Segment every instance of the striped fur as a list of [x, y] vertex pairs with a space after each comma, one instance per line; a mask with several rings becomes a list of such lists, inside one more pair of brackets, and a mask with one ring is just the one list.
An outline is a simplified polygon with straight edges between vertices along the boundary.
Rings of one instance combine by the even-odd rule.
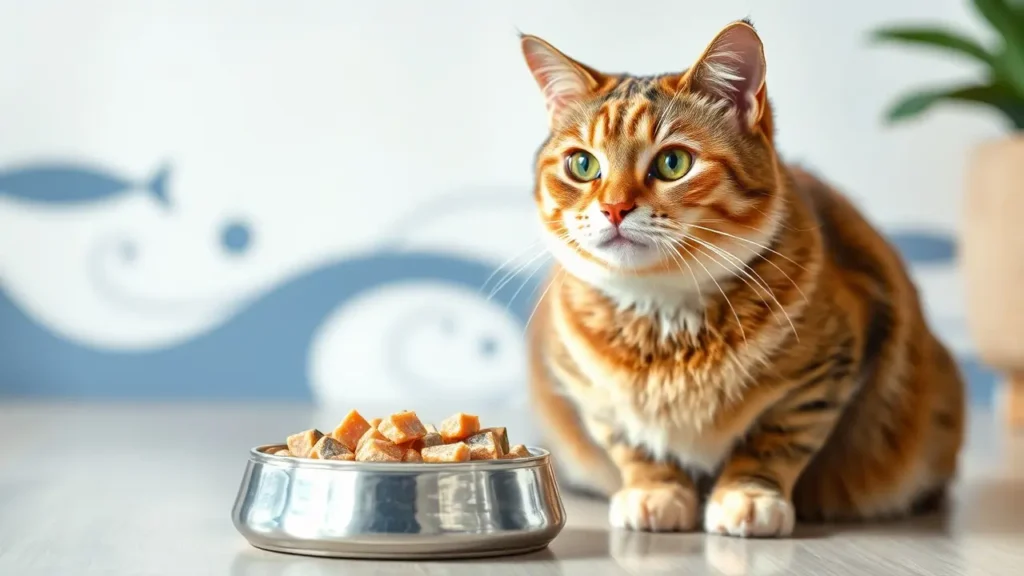
[[[783, 163], [775, 151], [760, 39], [748, 22], [736, 22], [723, 30], [687, 72], [650, 77], [604, 74], [570, 59], [540, 39], [523, 36], [523, 51], [539, 85], [560, 87], [554, 99], [546, 92], [552, 132], [537, 154], [535, 196], [548, 243], [558, 263], [531, 325], [531, 395], [565, 481], [611, 497], [611, 524], [640, 530], [689, 530], [702, 525], [706, 531], [743, 536], [785, 536], [797, 520], [853, 520], [905, 514], [940, 495], [954, 475], [963, 434], [963, 383], [949, 354], [926, 325], [916, 291], [897, 254], [848, 201], [812, 175]], [[692, 153], [693, 168], [677, 182], [664, 182], [650, 177], [651, 161], [665, 147], [680, 147]], [[575, 182], [566, 171], [566, 156], [583, 149], [600, 161], [601, 176], [590, 182]], [[617, 240], [601, 205], [636, 205], [623, 219]]]

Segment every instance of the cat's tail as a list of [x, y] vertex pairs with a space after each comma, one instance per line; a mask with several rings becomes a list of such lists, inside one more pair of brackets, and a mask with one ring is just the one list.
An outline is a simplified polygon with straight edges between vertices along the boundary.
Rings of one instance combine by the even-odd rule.
[[541, 427], [541, 434], [552, 457], [559, 483], [564, 488], [601, 497], [609, 497], [617, 491], [621, 485], [620, 475], [604, 450], [594, 442], [581, 421], [575, 405], [561, 393], [544, 363], [543, 342], [538, 333], [547, 327], [547, 307], [541, 302], [530, 330], [530, 395], [534, 416]]

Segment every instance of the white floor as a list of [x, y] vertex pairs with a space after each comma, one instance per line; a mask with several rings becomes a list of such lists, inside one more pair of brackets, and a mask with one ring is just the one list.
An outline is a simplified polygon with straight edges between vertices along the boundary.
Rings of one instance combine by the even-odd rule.
[[[278, 441], [283, 435], [313, 425], [328, 427], [341, 416], [340, 411], [286, 406], [206, 406], [62, 405], [6, 403], [0, 407], [0, 434], [9, 440], [0, 447], [0, 574], [15, 576], [142, 576], [151, 575], [212, 576], [424, 574], [480, 575], [575, 574], [598, 576], [619, 574], [834, 575], [1024, 575], [1024, 435], [1009, 436], [992, 413], [975, 412], [955, 500], [949, 513], [891, 524], [801, 527], [793, 540], [749, 541], [693, 534], [653, 535], [608, 531], [603, 502], [569, 497], [566, 502], [569, 524], [546, 552], [498, 560], [437, 563], [364, 562], [317, 559], [268, 553], [251, 548], [233, 528], [229, 516], [250, 446]], [[493, 425], [507, 424], [512, 435], [530, 441], [530, 425], [519, 412], [485, 417]]]

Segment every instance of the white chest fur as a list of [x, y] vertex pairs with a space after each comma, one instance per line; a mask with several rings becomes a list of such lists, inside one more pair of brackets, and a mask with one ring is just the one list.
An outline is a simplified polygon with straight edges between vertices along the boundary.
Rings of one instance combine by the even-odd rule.
[[[597, 415], [633, 446], [642, 447], [657, 459], [675, 460], [688, 468], [711, 472], [718, 468], [733, 446], [735, 437], [711, 426], [709, 406], [694, 409], [690, 414], [686, 408], [700, 403], [696, 400], [688, 397], [686, 382], [662, 382], [657, 385], [643, 382], [647, 376], [637, 374], [632, 381], [616, 376], [594, 349], [572, 333], [565, 321], [564, 310], [557, 304], [554, 316], [554, 328], [567, 352], [586, 381], [565, 388], [581, 410], [589, 415]], [[654, 390], [673, 390], [671, 394], [636, 394], [639, 389]], [[651, 311], [656, 313], [666, 308], [658, 307]]]
[[675, 460], [687, 468], [710, 473], [716, 470], [729, 453], [734, 443], [734, 438], [706, 429], [702, 429], [694, 423], [679, 423], [659, 421], [638, 413], [630, 407], [620, 406], [616, 413], [617, 424], [631, 445], [645, 448], [655, 458], [661, 460]]

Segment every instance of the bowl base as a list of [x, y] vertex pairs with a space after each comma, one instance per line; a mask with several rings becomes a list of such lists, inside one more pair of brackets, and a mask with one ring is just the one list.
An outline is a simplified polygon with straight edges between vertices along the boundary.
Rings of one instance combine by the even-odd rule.
[[420, 552], [414, 553], [406, 553], [391, 551], [370, 552], [323, 550], [315, 550], [262, 544], [258, 545], [250, 542], [253, 547], [270, 552], [306, 556], [341, 559], [380, 560], [447, 560], [488, 558], [528, 554], [546, 549], [550, 543], [513, 548], [471, 551], [441, 551], [433, 553]]

